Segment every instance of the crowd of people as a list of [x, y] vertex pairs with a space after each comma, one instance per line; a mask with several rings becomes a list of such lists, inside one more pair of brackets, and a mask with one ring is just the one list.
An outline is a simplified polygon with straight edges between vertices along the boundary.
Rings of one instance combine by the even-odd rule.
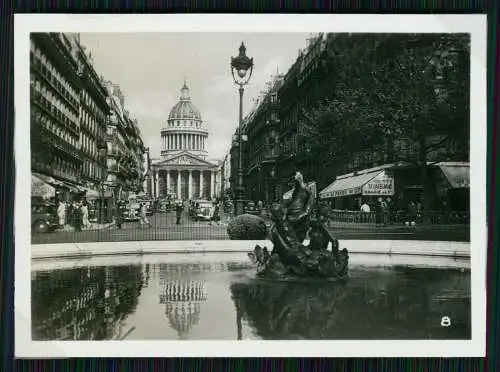
[[71, 202], [67, 202], [60, 200], [57, 205], [57, 215], [59, 223], [59, 228], [63, 229], [64, 228], [69, 225], [78, 231], [82, 231], [82, 229], [89, 229], [93, 226], [89, 218], [89, 208], [91, 205], [88, 201], [84, 200]]

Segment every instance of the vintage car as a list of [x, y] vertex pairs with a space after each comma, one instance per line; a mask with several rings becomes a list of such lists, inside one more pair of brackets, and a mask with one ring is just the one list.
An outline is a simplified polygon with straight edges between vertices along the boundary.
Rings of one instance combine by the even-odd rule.
[[214, 215], [215, 210], [215, 206], [210, 202], [199, 202], [196, 209], [195, 220], [198, 220], [211, 221]]
[[244, 211], [244, 213], [256, 215], [260, 215], [260, 211], [258, 210], [256, 205], [255, 202], [251, 201], [247, 201], [245, 204]]
[[59, 223], [57, 215], [57, 207], [55, 204], [48, 202], [32, 202], [31, 215], [31, 219], [32, 231], [36, 233], [43, 233], [50, 232], [59, 227]]

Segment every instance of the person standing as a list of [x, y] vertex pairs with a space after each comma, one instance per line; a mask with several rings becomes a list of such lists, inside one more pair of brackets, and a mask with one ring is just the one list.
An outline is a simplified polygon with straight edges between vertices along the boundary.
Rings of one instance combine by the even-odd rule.
[[176, 215], [176, 224], [181, 224], [182, 213], [184, 208], [182, 202], [178, 202], [176, 205], [175, 209]]
[[59, 201], [57, 212], [59, 223], [60, 228], [64, 228], [64, 227], [66, 223], [66, 206], [64, 202], [63, 201]]
[[124, 210], [123, 205], [120, 199], [119, 201], [117, 201], [115, 209], [115, 224], [117, 228], [117, 229], [121, 229], [122, 227], [124, 216], [123, 218]]
[[89, 228], [90, 226], [89, 217], [89, 213], [88, 206], [86, 201], [83, 201], [81, 208], [82, 220], [82, 224], [84, 228]]

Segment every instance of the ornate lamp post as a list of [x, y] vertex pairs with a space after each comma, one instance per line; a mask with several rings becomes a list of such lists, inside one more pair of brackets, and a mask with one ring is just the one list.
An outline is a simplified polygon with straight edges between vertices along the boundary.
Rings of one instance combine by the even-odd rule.
[[231, 70], [234, 82], [239, 86], [239, 99], [240, 97], [239, 112], [238, 139], [238, 162], [235, 212], [236, 216], [243, 213], [243, 195], [244, 189], [243, 182], [242, 141], [243, 105], [243, 101], [244, 85], [248, 84], [253, 71], [253, 59], [246, 56], [246, 48], [243, 42], [239, 48], [239, 55], [236, 57], [231, 57]]

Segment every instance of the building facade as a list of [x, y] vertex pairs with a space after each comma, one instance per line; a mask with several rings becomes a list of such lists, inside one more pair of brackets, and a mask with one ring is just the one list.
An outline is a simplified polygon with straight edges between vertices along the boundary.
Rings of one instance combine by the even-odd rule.
[[74, 39], [76, 52], [79, 64], [79, 73], [81, 81], [79, 114], [80, 122], [80, 141], [82, 157], [82, 162], [81, 181], [83, 185], [87, 190], [87, 194], [102, 195], [106, 194], [105, 183], [107, 176], [107, 164], [106, 157], [107, 147], [105, 139], [105, 135], [107, 127], [108, 116], [110, 112], [107, 100], [107, 91], [93, 66], [90, 53], [80, 44], [78, 34]]
[[78, 73], [79, 65], [70, 39], [63, 34], [32, 33], [30, 37], [31, 44], [30, 57], [30, 67], [31, 155], [32, 183], [33, 179], [44, 182], [52, 186], [48, 195], [38, 195], [36, 191], [43, 189], [34, 188], [31, 196], [52, 197], [57, 194], [60, 199], [71, 199], [72, 195], [77, 194], [83, 191], [80, 184], [83, 160], [81, 149], [80, 124], [79, 112], [80, 108], [80, 100], [81, 80]]
[[267, 89], [263, 93], [259, 99], [255, 108], [251, 114], [247, 117], [245, 129], [246, 139], [244, 147], [244, 181], [246, 194], [246, 198], [250, 200], [272, 202], [278, 200], [277, 177], [276, 161], [279, 154], [279, 126], [280, 122], [278, 92], [283, 82], [284, 75], [278, 74], [267, 84]]
[[31, 42], [30, 59], [30, 86], [32, 197], [53, 198], [69, 201], [84, 198], [104, 199], [112, 197], [112, 193], [117, 187], [127, 191], [138, 191], [142, 190], [144, 169], [143, 160], [144, 147], [137, 123], [123, 107], [123, 95], [110, 86], [94, 69], [91, 55], [81, 43], [78, 34], [46, 33], [32, 33], [30, 37]]
[[110, 108], [110, 115], [108, 123], [106, 135], [107, 147], [107, 166], [108, 174], [106, 184], [114, 191], [115, 199], [122, 199], [127, 197], [131, 194], [143, 192], [143, 183], [146, 170], [144, 166], [144, 154], [146, 150], [142, 140], [141, 134], [136, 121], [125, 107], [125, 98], [119, 86], [107, 80], [106, 85], [109, 95], [108, 101]]
[[186, 83], [183, 84], [179, 101], [172, 109], [164, 126], [161, 131], [161, 158], [151, 164], [151, 188], [153, 197], [158, 198], [172, 197], [181, 200], [204, 199], [214, 199], [219, 193], [220, 184], [218, 180], [220, 176], [220, 168], [217, 163], [207, 160], [207, 147], [208, 131], [199, 111], [191, 100], [189, 90]]

